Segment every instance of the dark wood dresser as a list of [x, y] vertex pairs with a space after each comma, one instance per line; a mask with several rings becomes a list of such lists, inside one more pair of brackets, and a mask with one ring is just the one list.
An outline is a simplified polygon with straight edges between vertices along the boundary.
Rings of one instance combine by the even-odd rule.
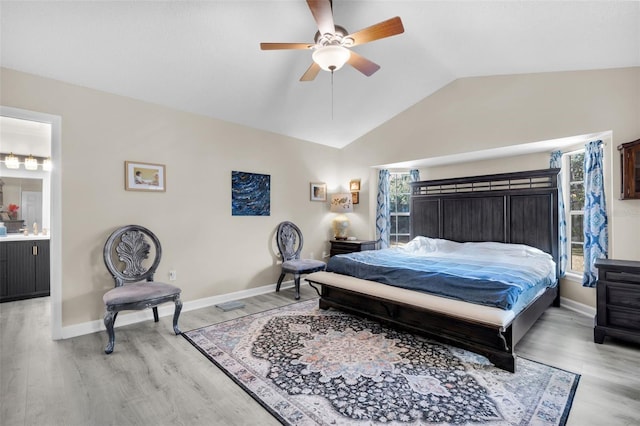
[[330, 256], [349, 253], [376, 249], [376, 241], [348, 240], [331, 240], [330, 243], [331, 243]]
[[598, 269], [597, 296], [597, 312], [594, 330], [594, 341], [602, 344], [606, 335], [640, 343], [640, 261], [632, 261], [605, 259], [598, 259], [595, 264]]

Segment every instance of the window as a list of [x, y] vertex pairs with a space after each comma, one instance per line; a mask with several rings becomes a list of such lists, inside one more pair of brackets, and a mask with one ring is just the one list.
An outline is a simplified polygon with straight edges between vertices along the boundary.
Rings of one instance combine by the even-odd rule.
[[577, 274], [582, 274], [584, 270], [584, 255], [583, 251], [584, 241], [583, 223], [585, 199], [584, 184], [584, 150], [565, 154], [565, 158], [568, 163], [568, 167], [563, 167], [564, 173], [563, 180], [568, 183], [568, 202], [564, 204], [568, 206], [567, 213], [567, 245], [568, 243], [567, 252], [569, 255], [567, 270]]
[[390, 233], [390, 246], [395, 246], [402, 245], [408, 242], [410, 238], [410, 175], [407, 171], [403, 173], [390, 173], [389, 183], [390, 205], [390, 220], [391, 224]]

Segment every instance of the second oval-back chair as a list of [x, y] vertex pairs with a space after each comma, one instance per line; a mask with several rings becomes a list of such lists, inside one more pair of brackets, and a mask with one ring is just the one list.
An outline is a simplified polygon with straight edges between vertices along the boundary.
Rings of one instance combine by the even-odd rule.
[[[157, 306], [166, 302], [175, 302], [173, 321], [173, 328], [176, 335], [181, 333], [178, 327], [178, 320], [182, 307], [182, 303], [180, 298], [181, 288], [168, 284], [154, 281], [154, 274], [161, 260], [162, 250], [159, 240], [150, 230], [138, 225], [128, 225], [118, 229], [112, 233], [106, 242], [103, 251], [103, 256], [105, 264], [115, 281], [115, 287], [104, 294], [103, 299], [106, 309], [104, 317], [104, 323], [108, 333], [109, 341], [105, 349], [105, 353], [109, 354], [113, 352], [115, 343], [114, 326], [115, 320], [119, 312], [125, 310], [140, 310], [152, 307], [155, 322], [159, 321]], [[153, 246], [153, 257], [148, 259], [152, 248], [147, 241], [147, 237]]]
[[295, 287], [295, 299], [300, 299], [300, 275], [325, 270], [327, 264], [319, 260], [309, 259], [300, 259], [300, 254], [304, 243], [302, 234], [299, 228], [293, 222], [285, 221], [278, 225], [276, 235], [277, 245], [283, 261], [281, 273], [276, 286], [276, 293], [280, 290], [281, 284], [286, 274], [289, 273], [293, 274]]

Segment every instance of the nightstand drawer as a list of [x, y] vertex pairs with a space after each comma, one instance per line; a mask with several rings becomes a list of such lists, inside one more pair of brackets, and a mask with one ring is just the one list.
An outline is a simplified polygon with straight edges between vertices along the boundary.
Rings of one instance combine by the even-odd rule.
[[346, 240], [330, 240], [331, 245], [330, 256], [333, 256], [339, 254], [344, 254], [363, 251], [372, 250], [376, 250], [376, 241]]
[[636, 309], [640, 310], [640, 293], [637, 286], [606, 283], [606, 300], [607, 306], [611, 305]]
[[640, 311], [631, 309], [619, 308], [608, 306], [607, 309], [607, 327], [616, 327], [631, 330], [636, 330], [640, 329]]

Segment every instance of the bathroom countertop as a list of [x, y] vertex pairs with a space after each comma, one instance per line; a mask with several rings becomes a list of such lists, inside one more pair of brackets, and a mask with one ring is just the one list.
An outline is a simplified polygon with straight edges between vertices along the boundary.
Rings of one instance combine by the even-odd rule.
[[37, 234], [39, 235], [30, 234], [26, 236], [21, 233], [10, 233], [5, 236], [0, 236], [0, 242], [18, 241], [41, 240], [49, 240], [51, 235], [47, 235]]

